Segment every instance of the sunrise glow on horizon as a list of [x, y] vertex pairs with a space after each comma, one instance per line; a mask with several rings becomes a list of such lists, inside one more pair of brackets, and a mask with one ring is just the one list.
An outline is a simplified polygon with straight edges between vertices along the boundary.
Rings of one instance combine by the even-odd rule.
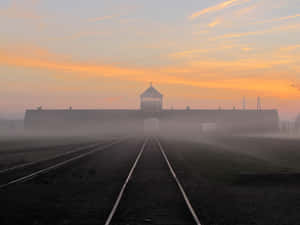
[[156, 1], [134, 0], [123, 1], [119, 0], [106, 1], [88, 0], [1, 0], [0, 5], [0, 75], [1, 79], [0, 116], [21, 116], [27, 109], [42, 106], [46, 108], [117, 108], [139, 108], [139, 94], [148, 87], [150, 82], [164, 95], [164, 108], [185, 108], [188, 104], [191, 108], [216, 109], [220, 106], [225, 109], [241, 108], [245, 96], [248, 108], [255, 108], [257, 95], [261, 97], [263, 108], [278, 109], [282, 118], [294, 118], [300, 111], [300, 10], [299, 0], [222, 0], [188, 1], [174, 0]]

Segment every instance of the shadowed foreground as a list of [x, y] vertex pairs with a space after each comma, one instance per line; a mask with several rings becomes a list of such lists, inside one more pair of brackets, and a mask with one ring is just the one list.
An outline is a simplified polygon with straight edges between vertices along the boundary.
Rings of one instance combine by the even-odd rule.
[[[298, 140], [287, 140], [283, 141], [264, 138], [250, 138], [224, 137], [201, 140], [175, 139], [169, 138], [160, 138], [166, 153], [202, 224], [238, 225], [245, 224], [272, 225], [277, 224], [298, 224], [300, 220], [299, 212], [300, 208], [300, 195], [299, 168], [295, 162], [300, 162], [300, 156], [297, 152]], [[143, 144], [144, 138], [135, 138], [115, 145], [104, 151], [98, 152], [24, 183], [16, 184], [0, 190], [1, 208], [0, 222], [5, 225], [14, 224], [104, 224], [114, 204], [122, 186]], [[194, 224], [193, 220], [154, 140], [151, 140], [147, 145], [121, 200], [120, 204], [112, 220], [112, 224]], [[0, 181], [3, 183], [19, 175], [20, 171], [12, 172], [5, 174], [0, 174]], [[29, 154], [40, 154], [41, 149], [37, 148]], [[16, 148], [11, 154], [19, 155]], [[100, 140], [99, 145], [110, 141]], [[80, 142], [80, 146], [90, 144], [90, 140], [87, 144]], [[23, 170], [22, 174], [32, 170]], [[59, 145], [55, 152], [60, 151]], [[286, 163], [290, 160], [290, 166]], [[65, 147], [60, 150], [65, 151]]]

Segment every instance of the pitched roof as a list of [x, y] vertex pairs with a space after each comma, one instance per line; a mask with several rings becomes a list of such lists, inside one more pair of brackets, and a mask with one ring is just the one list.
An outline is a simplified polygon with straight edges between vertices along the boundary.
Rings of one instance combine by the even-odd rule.
[[146, 97], [157, 98], [161, 98], [164, 96], [152, 86], [152, 83], [151, 86], [140, 95], [142, 97]]

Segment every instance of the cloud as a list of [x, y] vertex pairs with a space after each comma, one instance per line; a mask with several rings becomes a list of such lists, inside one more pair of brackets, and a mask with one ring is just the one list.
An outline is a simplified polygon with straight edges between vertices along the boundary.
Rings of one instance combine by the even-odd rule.
[[95, 22], [111, 19], [115, 17], [113, 16], [104, 16], [100, 17], [90, 18], [87, 20], [90, 22]]
[[210, 53], [221, 50], [231, 49], [238, 46], [234, 45], [228, 45], [224, 44], [226, 45], [220, 45], [212, 47], [205, 49], [193, 49], [182, 51], [172, 53], [168, 54], [169, 57], [174, 58], [186, 58], [191, 59], [191, 58], [203, 55], [205, 53]]
[[232, 38], [237, 38], [246, 36], [250, 36], [254, 35], [263, 34], [268, 32], [272, 32], [268, 30], [263, 30], [265, 31], [256, 31], [250, 32], [238, 33], [234, 33], [226, 34], [210, 39], [213, 40], [223, 39]]
[[244, 47], [240, 49], [246, 52], [252, 51], [253, 49], [248, 47]]
[[60, 37], [49, 37], [49, 40], [75, 40], [88, 37], [92, 37], [103, 36], [111, 34], [111, 33], [104, 31], [94, 31], [96, 30], [91, 31], [85, 30], [87, 31], [81, 31], [68, 35], [67, 35]]
[[218, 11], [235, 6], [249, 1], [251, 0], [228, 0], [226, 1], [211, 7], [203, 9], [203, 10], [198, 11], [194, 13], [188, 18], [192, 20], [195, 19], [200, 16], [210, 13]]
[[[24, 7], [26, 6], [19, 4], [15, 4], [17, 3], [13, 1], [7, 8], [4, 8], [0, 9], [0, 17], [5, 17], [13, 19], [23, 19], [27, 20], [40, 21], [43, 17], [36, 11], [29, 7]], [[32, 3], [34, 3], [33, 1]]]
[[202, 30], [198, 31], [193, 31], [192, 34], [195, 35], [199, 35], [206, 34], [210, 32], [209, 30]]
[[283, 21], [291, 19], [294, 19], [300, 17], [300, 14], [295, 14], [297, 15], [288, 16], [284, 17], [276, 18], [273, 19], [260, 21], [252, 23], [253, 24], [260, 24], [269, 23]]
[[212, 28], [220, 24], [221, 23], [221, 19], [217, 19], [215, 20], [210, 23], [209, 24], [208, 26]]
[[298, 45], [292, 45], [284, 47], [281, 47], [280, 50], [283, 51], [290, 51], [294, 50], [298, 48], [300, 48], [300, 44]]
[[237, 10], [239, 11], [236, 11], [236, 15], [238, 16], [242, 16], [248, 14], [258, 7], [258, 6], [259, 5], [255, 4], [250, 6]]
[[19, 7], [9, 7], [11, 8], [1, 9], [0, 12], [0, 16], [14, 19], [18, 19], [33, 20], [41, 20], [42, 18], [42, 16], [37, 13], [37, 12], [23, 8]]
[[[223, 89], [228, 89], [244, 91], [245, 90], [255, 92], [267, 93], [271, 96], [284, 97], [291, 97], [300, 96], [299, 90], [292, 87], [289, 79], [276, 79], [264, 76], [260, 73], [260, 77], [234, 77], [233, 74], [243, 71], [255, 71], [255, 69], [269, 69], [278, 64], [288, 64], [289, 60], [265, 61], [255, 59], [231, 61], [196, 61], [178, 66], [162, 67], [145, 67], [123, 66], [115, 64], [96, 63], [80, 61], [73, 61], [71, 57], [67, 57], [50, 53], [49, 51], [31, 46], [28, 46], [21, 50], [17, 48], [14, 49], [10, 48], [0, 49], [0, 64], [4, 66], [32, 69], [37, 69], [41, 71], [46, 70], [52, 71], [53, 76], [58, 77], [58, 76], [76, 79], [87, 79], [90, 77], [94, 77], [98, 78], [109, 77], [116, 79], [133, 81], [146, 82], [150, 80], [156, 83], [175, 85], [174, 84], [204, 88]], [[209, 74], [209, 70], [217, 75], [210, 78], [203, 79], [201, 75]], [[197, 51], [193, 50], [182, 54], [192, 54]]]
[[300, 84], [298, 83], [294, 83], [290, 85], [292, 86], [291, 87], [295, 88], [300, 91]]
[[259, 70], [263, 70], [267, 69], [269, 70], [276, 66], [283, 65], [288, 65], [295, 62], [294, 61], [294, 60], [289, 58], [287, 59], [267, 59], [249, 58], [247, 59], [243, 59], [230, 61], [214, 60], [209, 60], [193, 61], [189, 62], [190, 68], [199, 68], [215, 70], [215, 71], [222, 70], [226, 73], [227, 72], [235, 72], [233, 71], [242, 72], [247, 72]]
[[194, 56], [192, 55], [202, 53], [206, 53], [210, 50], [206, 49], [193, 49], [195, 50], [190, 50], [178, 52], [176, 52], [168, 55], [171, 57], [178, 58], [185, 57]]
[[227, 39], [232, 38], [236, 38], [248, 36], [261, 35], [273, 32], [277, 32], [287, 30], [297, 29], [296, 30], [300, 28], [300, 24], [291, 24], [293, 25], [288, 25], [277, 27], [272, 28], [263, 30], [247, 32], [239, 33], [234, 33], [226, 34], [213, 38], [210, 39], [212, 40]]

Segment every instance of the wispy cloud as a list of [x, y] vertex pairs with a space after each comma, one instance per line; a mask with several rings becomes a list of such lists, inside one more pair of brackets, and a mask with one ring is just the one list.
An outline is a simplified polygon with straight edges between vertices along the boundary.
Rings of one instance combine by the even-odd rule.
[[207, 25], [212, 28], [220, 24], [221, 24], [221, 19], [218, 18], [216, 19], [210, 23]]
[[255, 4], [250, 6], [237, 10], [235, 14], [238, 16], [243, 16], [247, 14], [248, 14], [258, 7], [257, 4]]
[[111, 34], [110, 32], [102, 31], [80, 31], [72, 34], [59, 37], [49, 37], [49, 40], [75, 40], [83, 38], [91, 37], [106, 36]]
[[209, 33], [209, 30], [199, 30], [201, 31], [195, 31], [191, 33], [194, 35], [201, 35]]
[[240, 59], [231, 61], [217, 60], [209, 60], [193, 61], [189, 63], [190, 66], [194, 68], [208, 68], [216, 70], [221, 69], [228, 71], [250, 71], [264, 69], [270, 69], [274, 67], [274, 66], [283, 65], [288, 65], [294, 62], [294, 60], [292, 59], [263, 59], [250, 58], [246, 59]]
[[190, 50], [178, 52], [176, 52], [168, 55], [171, 57], [178, 58], [184, 57], [188, 57], [192, 56], [196, 54], [202, 53], [206, 53], [210, 50], [206, 49], [192, 49], [194, 50]]
[[244, 47], [242, 48], [240, 49], [246, 52], [252, 51], [253, 49], [249, 47]]
[[298, 89], [300, 92], [300, 84], [298, 83], [294, 83], [290, 85], [292, 86], [291, 87]]
[[284, 47], [281, 47], [280, 50], [285, 51], [290, 51], [300, 48], [300, 44], [298, 45], [292, 45]]
[[167, 55], [172, 58], [184, 58], [191, 59], [195, 57], [197, 58], [197, 57], [202, 55], [205, 53], [211, 53], [216, 51], [223, 50], [231, 49], [238, 46], [230, 45], [218, 45], [220, 46], [216, 46], [204, 49], [193, 49], [182, 51], [175, 52]]
[[300, 28], [300, 24], [294, 24], [290, 25], [287, 25], [283, 26], [275, 27], [268, 29], [256, 31], [246, 32], [238, 33], [234, 33], [226, 34], [213, 38], [209, 39], [212, 40], [227, 39], [234, 38], [238, 38], [248, 36], [261, 35], [273, 32], [277, 32], [287, 30], [299, 29]]
[[[7, 8], [4, 8], [0, 9], [0, 17], [3, 16], [11, 19], [11, 18], [15, 19], [32, 20], [40, 21], [43, 17], [36, 11], [32, 9], [34, 7], [25, 7], [25, 6], [21, 4], [17, 4], [17, 2], [13, 1], [12, 2]], [[35, 4], [35, 3], [36, 2], [33, 1], [29, 2], [30, 5]]]
[[218, 11], [235, 6], [249, 1], [251, 0], [228, 0], [226, 1], [211, 7], [203, 9], [203, 10], [198, 11], [194, 13], [190, 16], [189, 15], [189, 19], [193, 20], [194, 19], [200, 16], [210, 13]]
[[246, 36], [250, 36], [254, 35], [263, 34], [269, 32], [271, 32], [271, 30], [264, 30], [262, 31], [255, 31], [251, 32], [235, 33], [226, 34], [210, 39], [213, 40], [226, 39], [233, 38], [237, 38]]
[[107, 20], [114, 18], [114, 16], [110, 15], [112, 16], [104, 16], [100, 17], [90, 18], [87, 20], [90, 22], [96, 22], [100, 21]]
[[[260, 77], [249, 77], [241, 78], [227, 75], [233, 72], [252, 71], [259, 69], [269, 69], [277, 65], [286, 65], [290, 63], [289, 60], [272, 60], [266, 61], [255, 59], [231, 61], [195, 61], [178, 66], [173, 65], [169, 67], [148, 67], [122, 66], [114, 64], [95, 63], [80, 61], [75, 62], [70, 58], [64, 57], [50, 53], [46, 50], [33, 48], [32, 51], [18, 51], [18, 49], [0, 49], [0, 58], [1, 64], [6, 66], [21, 67], [29, 69], [40, 69], [53, 71], [53, 76], [74, 76], [74, 79], [88, 79], [88, 77], [100, 77], [98, 78], [109, 77], [124, 80], [146, 82], [150, 79], [157, 83], [166, 84], [175, 84], [207, 88], [221, 89], [244, 90], [264, 93], [267, 91], [270, 95], [282, 97], [300, 96], [300, 92], [296, 88], [292, 87], [289, 79], [275, 79], [261, 75]], [[210, 71], [216, 74], [218, 78], [206, 79], [205, 80], [200, 77], [193, 78], [189, 75], [208, 73]], [[184, 54], [191, 54], [201, 50], [192, 50], [181, 53]], [[224, 71], [229, 73], [225, 76]], [[35, 52], [33, 55], [31, 52]]]
[[269, 23], [283, 21], [291, 19], [299, 18], [300, 16], [300, 14], [298, 14], [294, 15], [288, 16], [277, 18], [267, 20], [259, 21], [252, 23], [253, 24], [260, 24]]

